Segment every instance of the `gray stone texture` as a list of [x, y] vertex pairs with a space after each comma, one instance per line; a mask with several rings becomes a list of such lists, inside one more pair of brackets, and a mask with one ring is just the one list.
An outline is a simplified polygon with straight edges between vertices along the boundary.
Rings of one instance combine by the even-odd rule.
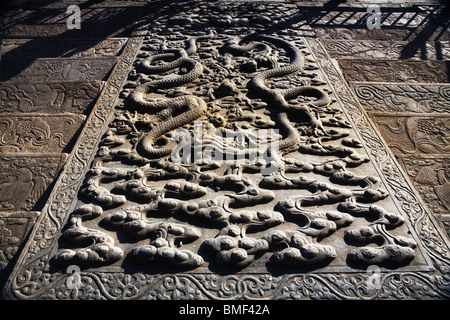
[[[7, 299], [169, 299], [188, 298], [347, 299], [449, 299], [450, 149], [450, 44], [448, 9], [437, 2], [418, 1], [383, 4], [381, 29], [367, 29], [367, 1], [298, 1], [217, 1], [175, 2], [168, 6], [151, 1], [126, 1], [78, 2], [82, 12], [81, 29], [68, 30], [65, 2], [28, 1], [24, 4], [6, 3], [2, 9], [0, 57], [0, 281]], [[206, 132], [279, 128], [286, 144], [297, 141], [273, 160], [281, 174], [260, 175], [260, 166], [217, 165], [207, 161], [193, 166], [174, 165], [172, 158], [157, 153], [178, 136], [158, 132], [183, 128], [194, 135], [196, 120]], [[259, 68], [276, 69], [292, 64], [292, 52], [300, 52], [306, 61], [302, 71], [258, 78]], [[67, 266], [78, 265], [84, 267], [82, 291], [67, 287]], [[384, 274], [380, 291], [367, 287], [367, 265], [380, 265]], [[236, 38], [256, 31], [259, 45], [248, 50]], [[151, 105], [158, 107], [171, 98], [177, 101], [164, 112], [154, 114]], [[313, 93], [289, 97], [288, 89], [306, 87]], [[197, 39], [195, 50], [179, 51], [189, 47], [188, 39]], [[190, 118], [175, 117], [191, 107]], [[296, 106], [296, 115], [282, 108], [287, 105]], [[179, 54], [180, 64], [164, 70], [167, 64], [176, 62]], [[178, 80], [180, 85], [164, 84], [167, 79]], [[140, 85], [153, 82], [148, 92]], [[149, 59], [163, 51], [165, 57]]]

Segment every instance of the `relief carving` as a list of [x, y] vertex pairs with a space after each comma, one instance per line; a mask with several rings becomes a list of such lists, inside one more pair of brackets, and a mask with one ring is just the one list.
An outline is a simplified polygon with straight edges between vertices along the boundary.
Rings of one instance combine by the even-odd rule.
[[448, 236], [450, 236], [450, 215], [440, 215], [439, 217], [439, 221], [440, 221]]
[[[354, 28], [354, 25], [349, 25], [345, 27], [336, 26], [331, 28], [329, 27], [314, 27], [314, 31], [319, 39], [333, 40], [365, 40], [370, 39], [382, 41], [404, 41], [410, 39], [414, 39], [424, 41], [442, 40], [446, 41], [450, 40], [450, 34], [441, 32], [446, 28], [444, 26], [440, 26], [428, 19], [426, 26], [415, 26], [414, 31], [402, 28], [392, 28], [368, 29], [366, 25], [361, 25], [360, 28]], [[420, 32], [427, 28], [428, 28], [427, 32]], [[436, 29], [431, 30], [430, 26], [432, 26]]]
[[24, 240], [39, 214], [39, 212], [33, 211], [29, 212], [0, 213], [0, 271], [5, 270], [16, 255], [20, 246]]
[[448, 117], [444, 116], [431, 115], [425, 116], [397, 116], [374, 114], [372, 115], [377, 125], [381, 134], [385, 139], [388, 145], [395, 154], [448, 154], [450, 151], [449, 141], [450, 131], [450, 121]]
[[1, 162], [0, 171], [0, 207], [2, 211], [13, 211], [30, 210], [34, 208], [37, 202], [57, 175], [65, 160], [65, 154], [57, 155], [32, 155], [2, 154], [0, 157]]
[[[348, 81], [373, 82], [398, 82], [421, 83], [448, 83], [448, 77], [446, 72], [448, 63], [445, 61], [420, 61], [398, 60], [384, 60], [380, 59], [374, 60], [344, 59], [338, 59], [339, 65]], [[393, 69], [397, 72], [392, 72]]]
[[401, 59], [406, 57], [410, 60], [447, 60], [450, 56], [450, 50], [448, 41], [440, 41], [437, 48], [435, 42], [424, 42], [420, 49], [414, 50], [417, 48], [408, 48], [411, 46], [410, 42], [404, 41], [391, 41], [357, 40], [322, 40], [327, 50], [333, 58], [350, 59]]
[[[79, 193], [82, 201], [71, 215], [62, 235], [61, 247], [51, 261], [61, 265], [77, 264], [85, 267], [135, 264], [149, 266], [164, 264], [174, 268], [203, 270], [222, 266], [235, 267], [227, 272], [248, 268], [273, 266], [321, 268], [338, 260], [337, 265], [407, 265], [415, 258], [415, 240], [396, 234], [404, 225], [404, 217], [390, 209], [389, 199], [343, 112], [336, 105], [304, 41], [290, 34], [278, 37], [254, 33], [238, 36], [233, 33], [220, 33], [216, 31], [175, 32], [168, 42], [155, 33], [147, 38], [121, 95], [123, 102], [117, 108], [115, 116], [100, 144], [97, 155]], [[352, 248], [343, 254], [336, 249], [337, 242]], [[124, 246], [120, 240], [124, 236], [132, 246]], [[352, 225], [344, 233], [337, 230]], [[258, 143], [264, 147], [254, 149]]]
[[46, 115], [37, 114], [34, 116], [17, 116], [13, 115], [5, 116], [0, 116], [0, 151], [4, 154], [8, 153], [21, 152], [46, 153], [61, 152], [78, 131], [85, 119], [85, 115], [62, 114], [50, 116]]
[[449, 191], [450, 177], [450, 170], [448, 158], [438, 155], [429, 156], [425, 155], [417, 155], [412, 156], [402, 155], [400, 158], [401, 162], [410, 178], [413, 182], [415, 187], [428, 207], [436, 214], [446, 214], [450, 213]]
[[84, 113], [91, 105], [102, 89], [102, 84], [100, 81], [82, 82], [70, 81], [72, 82], [44, 83], [35, 84], [29, 83], [4, 83], [0, 85], [0, 113], [27, 113], [40, 112], [49, 114], [60, 113]]
[[403, 112], [426, 113], [446, 113], [450, 112], [449, 104], [450, 98], [450, 86], [446, 84], [413, 84], [391, 83], [366, 83], [352, 82], [351, 84], [359, 100], [365, 109], [370, 112]]
[[100, 58], [39, 58], [32, 62], [26, 69], [22, 70], [21, 65], [11, 65], [7, 66], [2, 62], [2, 68], [1, 81], [28, 83], [34, 83], [56, 81], [85, 81], [104, 80], [106, 75], [108, 74], [116, 61], [116, 57], [104, 57]]
[[34, 39], [30, 41], [30, 39], [3, 39], [2, 43], [0, 47], [0, 52], [2, 56], [2, 61], [14, 61], [14, 63], [21, 63], [21, 59], [25, 61], [35, 58], [51, 57], [52, 58], [60, 57], [71, 58], [98, 57], [116, 56], [126, 42], [127, 38], [111, 38], [109, 39], [96, 41], [92, 40], [78, 40], [56, 39]]

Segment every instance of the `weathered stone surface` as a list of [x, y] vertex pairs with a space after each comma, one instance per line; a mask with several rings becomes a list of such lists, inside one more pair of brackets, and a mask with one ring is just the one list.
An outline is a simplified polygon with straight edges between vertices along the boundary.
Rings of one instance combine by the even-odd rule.
[[0, 48], [0, 53], [2, 57], [2, 61], [8, 61], [8, 63], [20, 63], [21, 60], [30, 60], [44, 57], [53, 58], [60, 57], [73, 58], [96, 57], [103, 57], [114, 56], [118, 54], [120, 50], [126, 42], [127, 38], [115, 38], [92, 40], [52, 39], [3, 39]]
[[395, 154], [450, 154], [450, 148], [449, 139], [450, 135], [450, 117], [446, 115], [423, 114], [419, 115], [414, 114], [409, 116], [405, 115], [379, 114], [371, 114], [381, 134], [386, 141], [388, 145]]
[[2, 153], [0, 156], [0, 207], [1, 211], [38, 210], [42, 208], [44, 199], [40, 199], [57, 176], [65, 162], [66, 154], [6, 154]]
[[331, 27], [313, 27], [315, 33], [320, 39], [349, 40], [362, 40], [385, 41], [406, 41], [421, 44], [427, 41], [446, 41], [450, 40], [450, 33], [446, 32], [446, 28], [441, 26], [435, 25], [432, 20], [428, 20], [423, 28], [391, 28], [369, 29], [364, 25], [357, 28], [351, 25], [344, 27], [335, 26]]
[[75, 114], [57, 114], [53, 115], [39, 114], [31, 115], [14, 115], [0, 116], [0, 154], [19, 152], [24, 153], [53, 153], [62, 152], [74, 136], [81, 126], [85, 119], [85, 115]]
[[73, 81], [69, 82], [56, 82], [24, 83], [0, 83], [0, 113], [33, 113], [37, 112], [50, 114], [61, 113], [85, 113], [94, 103], [102, 88], [103, 83], [99, 81], [82, 82], [78, 81]]
[[[372, 124], [319, 39], [303, 36], [311, 33], [296, 15], [301, 5], [281, 2], [194, 2], [187, 7], [180, 4], [162, 7], [149, 25], [133, 35], [111, 74], [32, 234], [5, 288], [5, 296], [18, 299], [103, 298], [110, 299], [167, 298], [301, 298], [401, 298], [448, 297], [443, 270], [450, 265], [447, 239], [441, 231], [433, 227], [433, 222], [381, 137]], [[68, 285], [68, 266], [81, 266], [81, 281], [75, 288]], [[381, 274], [380, 290], [369, 287], [370, 276], [365, 270], [373, 264]], [[415, 16], [392, 15], [393, 19], [406, 24]], [[401, 289], [406, 286], [415, 290], [413, 294]]]
[[10, 270], [18, 256], [20, 247], [22, 246], [35, 222], [40, 213], [39, 211], [21, 211], [19, 212], [0, 212], [0, 283], [3, 284], [6, 279], [4, 271]]
[[400, 162], [414, 185], [415, 189], [419, 193], [423, 203], [433, 215], [440, 225], [450, 237], [450, 205], [449, 201], [450, 197], [450, 157], [439, 154], [427, 155], [429, 154], [421, 154], [419, 155], [402, 155], [398, 156]]
[[130, 35], [132, 26], [139, 19], [142, 9], [143, 4], [131, 6], [113, 6], [107, 5], [102, 7], [88, 6], [80, 5], [82, 20], [81, 29], [68, 29], [66, 20], [70, 17], [67, 13], [67, 4], [59, 3], [59, 7], [49, 7], [38, 10], [17, 9], [5, 12], [2, 18], [3, 27], [0, 34], [4, 38], [45, 38], [49, 37], [72, 38], [85, 38], [87, 34], [92, 38], [118, 37]]
[[450, 215], [446, 214], [448, 215], [442, 215], [438, 216], [438, 220], [439, 220], [443, 228], [444, 229], [445, 229], [449, 237], [450, 237]]
[[446, 61], [420, 61], [378, 60], [338, 59], [339, 65], [348, 81], [373, 82], [398, 82], [421, 83], [449, 83], [449, 78], [448, 71], [450, 62]]
[[450, 214], [450, 198], [449, 194], [450, 190], [450, 159], [448, 156], [438, 155], [420, 155], [416, 156], [402, 155], [399, 158], [408, 175], [413, 182], [416, 189], [419, 193], [427, 206], [433, 212], [439, 215], [446, 215]]
[[326, 48], [332, 57], [340, 59], [399, 59], [422, 60], [450, 60], [450, 44], [448, 41], [430, 42], [432, 41], [418, 43], [405, 41], [394, 41], [354, 40], [322, 40]]
[[28, 83], [32, 83], [62, 81], [85, 81], [104, 80], [106, 76], [114, 65], [116, 61], [116, 57], [103, 57], [99, 58], [39, 58], [26, 64], [22, 63], [15, 65], [8, 64], [6, 60], [1, 62], [1, 81]]
[[355, 92], [359, 101], [368, 112], [398, 112], [421, 113], [450, 113], [450, 84], [429, 84], [395, 83], [351, 82], [350, 84]]
[[[418, 51], [401, 62], [396, 54], [399, 46], [416, 48], [418, 41], [387, 42], [413, 28], [416, 41], [442, 40], [427, 19], [434, 14], [437, 22], [443, 15], [427, 7], [414, 9], [410, 4], [386, 4], [382, 30], [388, 39], [375, 32], [351, 33], [352, 43], [314, 38], [313, 29], [327, 28], [356, 30], [366, 27], [366, 3], [358, 2], [336, 5], [332, 2], [234, 1], [150, 2], [105, 1], [98, 3], [82, 3], [82, 30], [66, 30], [66, 4], [55, 1], [37, 10], [19, 10], [7, 13], [4, 48], [8, 55], [19, 53], [22, 64], [4, 64], [9, 72], [0, 87], [2, 148], [6, 151], [25, 151], [29, 154], [2, 154], [0, 189], [2, 211], [43, 210], [2, 293], [9, 299], [286, 299], [340, 299], [449, 298], [450, 248], [446, 233], [447, 166], [448, 108], [445, 61], [412, 61]], [[106, 82], [68, 159], [55, 160], [64, 154], [40, 154], [44, 152], [61, 152], [61, 145], [42, 144], [52, 137], [70, 136], [77, 125], [62, 125], [63, 112], [87, 113], [101, 87], [91, 78]], [[104, 38], [128, 31], [138, 7], [145, 15], [113, 66], [91, 70], [121, 46]], [[374, 289], [368, 267], [375, 267], [381, 283]], [[10, 243], [18, 243], [10, 222], [4, 229]], [[388, 148], [400, 142], [399, 163]], [[39, 44], [58, 43], [52, 53], [40, 48]], [[361, 79], [349, 86], [340, 72], [339, 64], [345, 77]], [[378, 43], [367, 43], [375, 34], [380, 36]], [[422, 29], [438, 38], [426, 38]], [[69, 50], [77, 42], [80, 51]], [[5, 247], [4, 256], [15, 251]], [[439, 53], [425, 58], [440, 59]]]

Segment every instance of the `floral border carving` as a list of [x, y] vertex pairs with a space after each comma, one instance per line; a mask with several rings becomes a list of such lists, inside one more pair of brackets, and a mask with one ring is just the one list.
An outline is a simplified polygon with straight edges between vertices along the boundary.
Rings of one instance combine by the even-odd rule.
[[148, 300], [203, 300], [207, 299], [222, 300], [248, 299], [269, 300], [306, 299], [310, 300], [327, 299], [366, 300], [394, 298], [401, 299], [423, 299], [427, 298], [442, 299], [450, 299], [450, 277], [431, 275], [426, 273], [408, 272], [404, 273], [396, 272], [381, 275], [379, 289], [373, 289], [368, 286], [368, 275], [364, 273], [350, 274], [331, 273], [327, 274], [294, 274], [275, 277], [267, 274], [261, 275], [235, 275], [221, 276], [213, 274], [191, 274], [157, 275], [113, 273], [91, 273], [81, 274], [81, 285], [77, 288], [67, 288], [66, 281], [68, 276], [60, 274], [53, 274], [42, 277], [42, 282], [32, 284], [27, 281], [20, 281], [26, 278], [17, 278], [15, 298], [38, 299], [127, 300], [143, 299]]

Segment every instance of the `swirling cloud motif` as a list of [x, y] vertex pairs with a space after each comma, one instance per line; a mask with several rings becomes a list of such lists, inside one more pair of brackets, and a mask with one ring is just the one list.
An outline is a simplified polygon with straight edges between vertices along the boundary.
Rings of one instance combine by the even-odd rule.
[[158, 243], [154, 242], [150, 245], [146, 245], [135, 248], [132, 250], [131, 254], [134, 259], [140, 263], [145, 264], [151, 264], [151, 265], [163, 263], [183, 268], [195, 268], [201, 266], [204, 262], [203, 258], [199, 255], [192, 252], [188, 250], [180, 250], [175, 248], [171, 248], [162, 241], [158, 241]]
[[68, 249], [60, 250], [53, 258], [57, 263], [65, 265], [72, 265], [85, 266], [109, 264], [122, 258], [124, 254], [123, 250], [115, 246], [113, 238], [109, 236], [105, 233], [95, 229], [91, 229], [81, 226], [81, 218], [72, 217], [69, 222], [69, 226], [62, 236], [66, 240], [74, 244], [90, 244], [89, 248], [82, 248], [78, 250]]

